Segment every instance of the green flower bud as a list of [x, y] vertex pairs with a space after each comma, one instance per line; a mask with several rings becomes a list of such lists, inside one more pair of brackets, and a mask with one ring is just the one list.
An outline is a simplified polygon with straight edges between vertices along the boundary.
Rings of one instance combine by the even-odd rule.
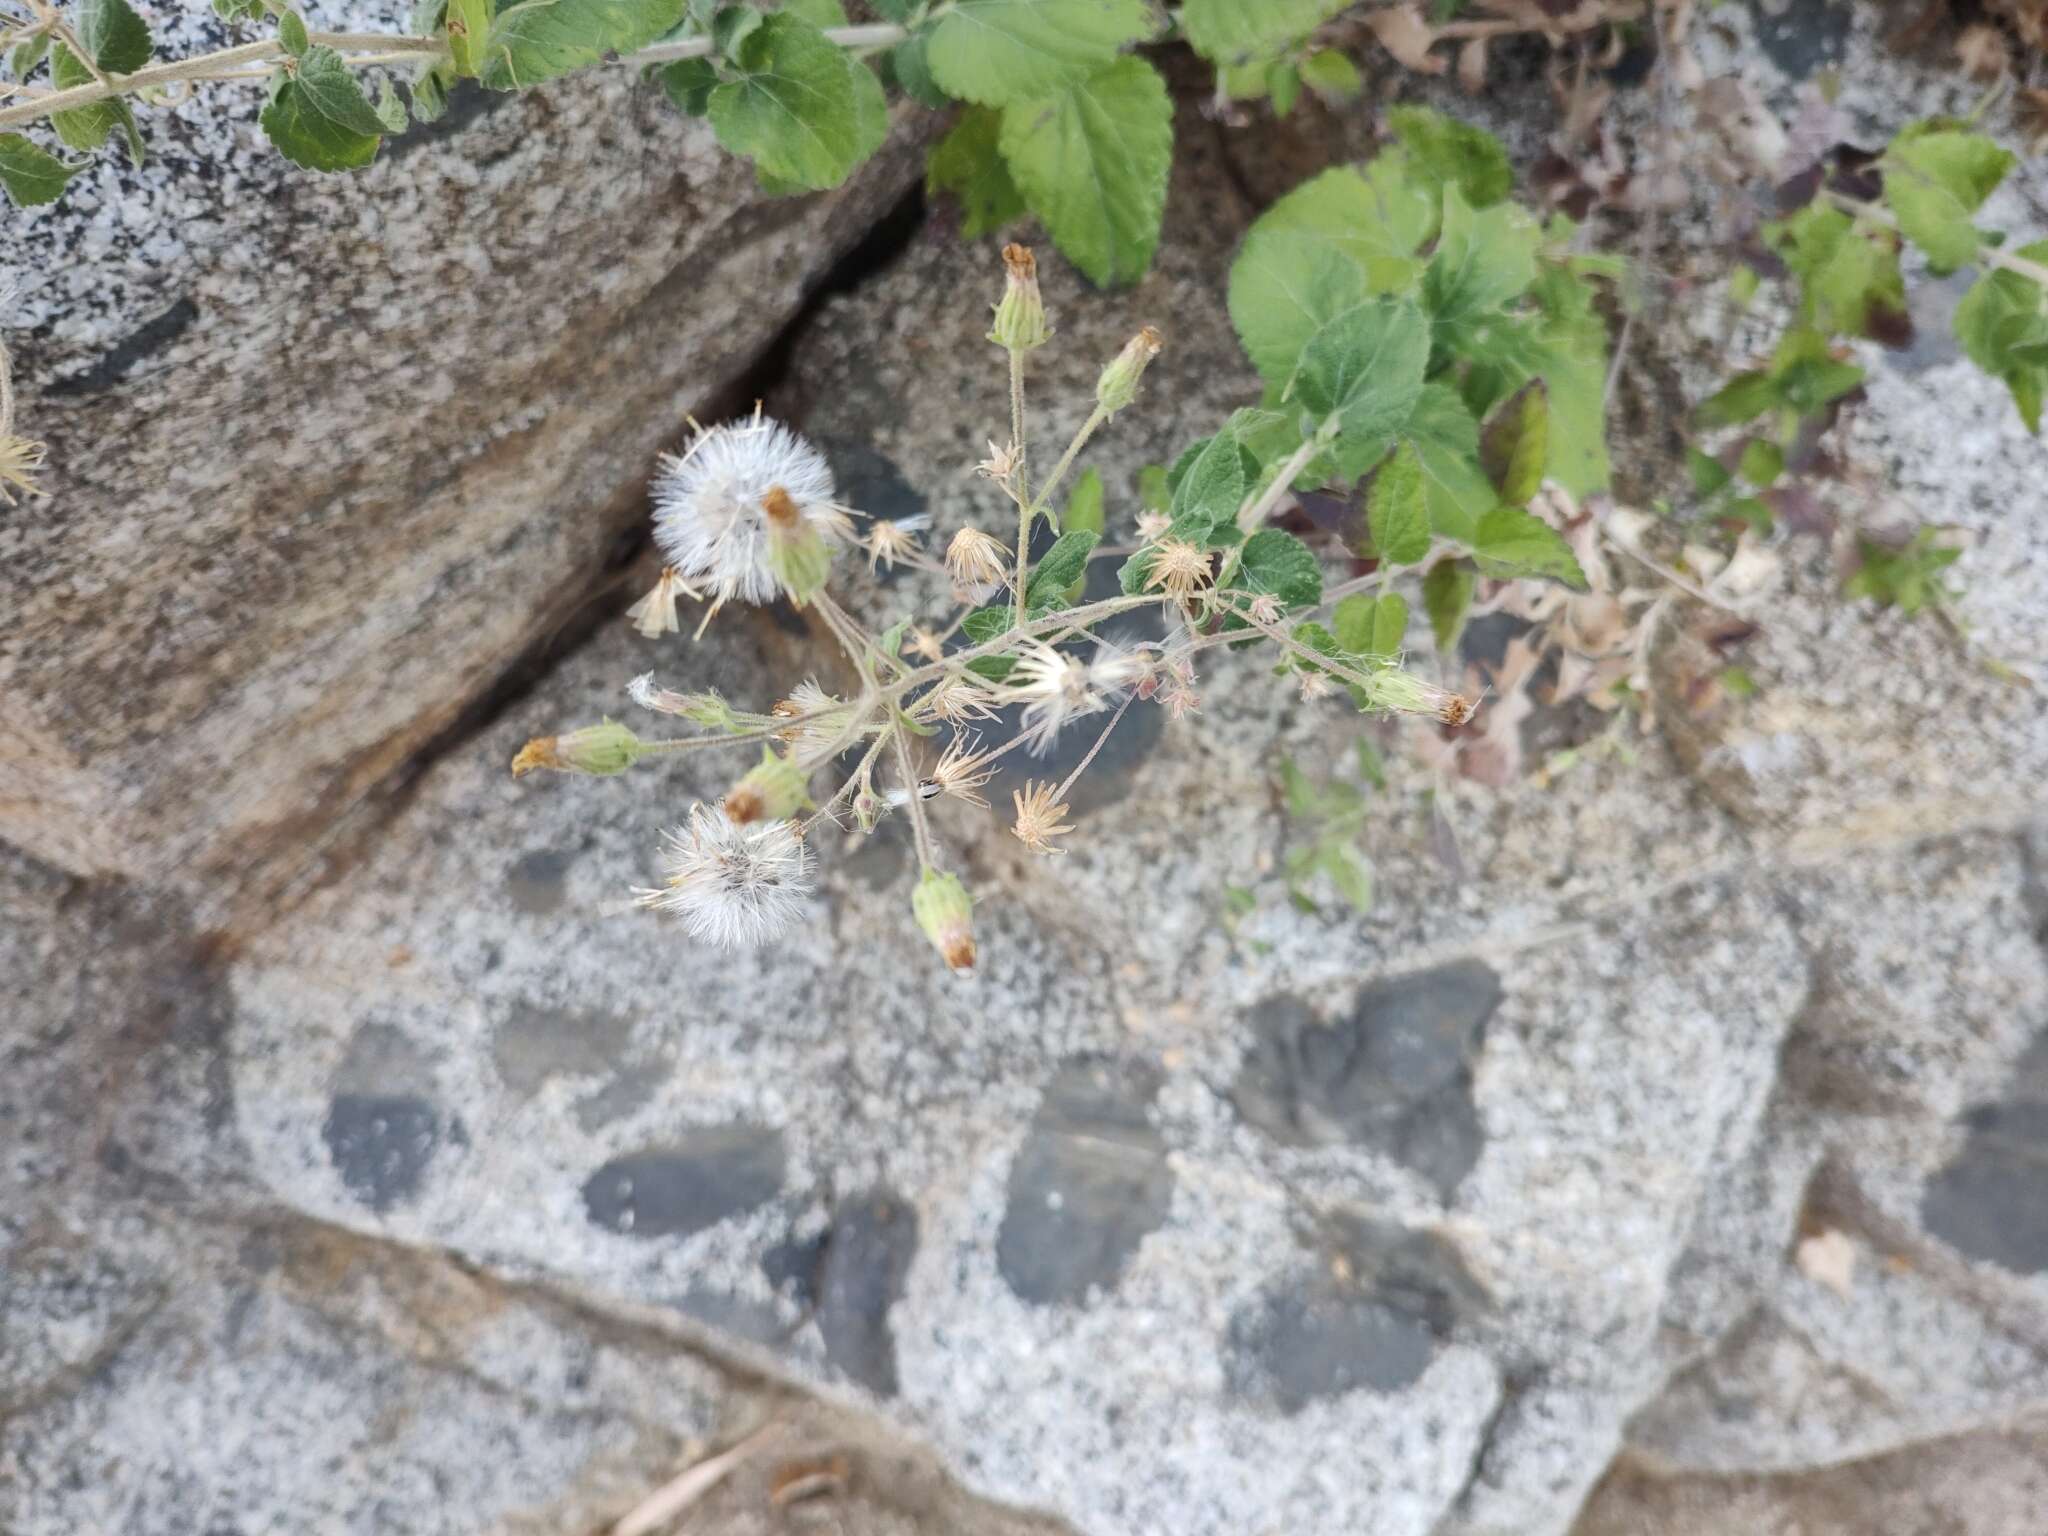
[[608, 718], [600, 725], [582, 728], [565, 735], [531, 739], [513, 760], [512, 773], [519, 777], [537, 768], [602, 776], [619, 774], [629, 768], [649, 749], [632, 730]]
[[917, 923], [951, 970], [958, 972], [972, 971], [976, 958], [976, 946], [971, 925], [971, 898], [957, 876], [927, 870], [913, 893], [913, 909]]
[[794, 528], [768, 528], [768, 567], [790, 600], [800, 607], [824, 589], [826, 576], [831, 574], [831, 549], [812, 525], [806, 522]]
[[1119, 354], [1101, 373], [1097, 389], [1098, 403], [1102, 410], [1112, 415], [1130, 405], [1135, 399], [1139, 380], [1150, 361], [1158, 355], [1164, 343], [1161, 335], [1154, 327], [1146, 326], [1130, 340]]
[[996, 306], [994, 324], [987, 337], [990, 341], [1013, 352], [1022, 352], [1044, 345], [1051, 337], [1036, 274], [1035, 257], [1029, 248], [1013, 243], [1005, 246], [1002, 254], [1007, 274], [1004, 296]]
[[1469, 721], [1477, 706], [1462, 695], [1442, 688], [1397, 668], [1389, 667], [1373, 673], [1367, 693], [1371, 707], [1395, 713], [1432, 716], [1445, 725], [1458, 726]]
[[723, 807], [729, 819], [737, 825], [764, 820], [777, 821], [787, 819], [796, 811], [812, 805], [807, 790], [807, 776], [791, 761], [764, 747], [761, 762], [744, 776], [725, 796]]

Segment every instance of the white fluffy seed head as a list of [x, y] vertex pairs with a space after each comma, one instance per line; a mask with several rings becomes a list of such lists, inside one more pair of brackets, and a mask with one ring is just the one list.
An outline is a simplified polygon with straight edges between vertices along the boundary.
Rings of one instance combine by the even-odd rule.
[[1090, 679], [1090, 667], [1077, 657], [1034, 639], [1028, 643], [1011, 671], [1005, 696], [1007, 701], [1024, 703], [1020, 733], [1032, 755], [1042, 755], [1050, 748], [1063, 727], [1072, 720], [1105, 708], [1106, 700]]
[[814, 884], [806, 849], [788, 822], [771, 819], [736, 825], [721, 809], [693, 806], [688, 825], [666, 832], [663, 858], [668, 883], [661, 890], [635, 890], [639, 905], [680, 916], [692, 936], [728, 948], [758, 945], [779, 936], [796, 921]]
[[836, 489], [829, 464], [809, 442], [776, 420], [757, 417], [701, 431], [683, 455], [665, 457], [653, 484], [655, 537], [669, 563], [684, 580], [705, 586], [719, 602], [736, 597], [757, 604], [772, 599], [784, 583], [774, 553], [795, 539], [815, 537], [829, 546], [844, 540], [850, 528], [846, 511], [836, 503]]

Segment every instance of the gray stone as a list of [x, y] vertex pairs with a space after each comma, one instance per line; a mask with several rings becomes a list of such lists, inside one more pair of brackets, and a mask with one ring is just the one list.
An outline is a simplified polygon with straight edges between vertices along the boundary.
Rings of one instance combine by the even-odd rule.
[[645, 1149], [611, 1160], [592, 1174], [582, 1189], [590, 1220], [599, 1226], [644, 1239], [691, 1235], [773, 1199], [783, 1188], [785, 1158], [782, 1137], [777, 1130], [745, 1125], [693, 1129], [666, 1147]]
[[817, 1273], [817, 1320], [827, 1364], [883, 1397], [896, 1396], [898, 1385], [894, 1340], [889, 1325], [889, 1310], [899, 1298], [917, 1246], [917, 1213], [900, 1198], [884, 1188], [836, 1204]]
[[349, 1191], [374, 1210], [383, 1212], [415, 1194], [444, 1135], [440, 1111], [432, 1103], [413, 1095], [374, 1095], [343, 1093], [335, 1096], [321, 1131], [335, 1168]]
[[1455, 1325], [1484, 1307], [1484, 1294], [1454, 1249], [1440, 1236], [1342, 1210], [1328, 1220], [1324, 1244], [1311, 1267], [1285, 1276], [1231, 1317], [1226, 1365], [1235, 1392], [1268, 1401], [1283, 1414], [1295, 1414], [1309, 1402], [1365, 1387], [1388, 1393], [1416, 1382]]
[[[211, 926], [259, 925], [278, 895], [349, 860], [352, 814], [375, 825], [374, 794], [536, 650], [614, 596], [623, 562], [642, 538], [647, 474], [693, 413], [714, 416], [823, 277], [916, 180], [933, 114], [911, 109], [890, 144], [839, 191], [779, 200], [761, 194], [752, 168], [625, 66], [607, 65], [478, 106], [401, 140], [361, 174], [321, 177], [292, 168], [253, 130], [250, 86], [202, 85], [189, 105], [138, 109], [147, 133], [172, 148], [138, 171], [101, 154], [55, 206], [9, 211], [0, 260], [23, 290], [6, 313], [21, 429], [53, 447], [36, 515], [0, 528], [0, 740], [13, 793], [0, 797], [0, 835], [70, 871], [181, 885]], [[159, 6], [150, 16], [160, 51], [171, 58], [220, 46], [226, 31], [206, 7]], [[409, 7], [390, 0], [353, 0], [319, 18], [327, 26], [404, 30]]]
[[[605, 1076], [615, 1071], [631, 1046], [632, 1024], [625, 1018], [585, 1011], [545, 1008], [523, 1003], [511, 1009], [493, 1038], [493, 1060], [502, 1079], [511, 1091], [529, 1096], [553, 1078]], [[532, 910], [515, 900], [522, 910]]]
[[1023, 1300], [1046, 1305], [1079, 1303], [1096, 1287], [1112, 1287], [1140, 1243], [1167, 1218], [1174, 1176], [1165, 1160], [1165, 1141], [1148, 1120], [1147, 1109], [1159, 1086], [1155, 1075], [1098, 1061], [1067, 1064], [1052, 1081], [1010, 1175], [995, 1258], [1006, 1283]]
[[[2022, 1274], [2038, 1274], [2048, 1269], [2048, 1098], [2013, 1098], [1971, 1109], [1963, 1119], [1969, 1133], [1961, 1152], [1928, 1183], [1921, 1208], [1927, 1232], [1976, 1259], [1985, 1259]], [[2048, 1065], [2048, 1035], [2034, 1046], [2036, 1076]]]
[[1763, 0], [1757, 5], [1756, 38], [1766, 56], [1792, 80], [1806, 80], [1822, 69], [1840, 65], [1853, 30], [1854, 14], [1848, 0]]
[[1469, 961], [1373, 984], [1344, 1017], [1325, 1023], [1300, 999], [1284, 995], [1262, 1003], [1252, 1019], [1257, 1041], [1232, 1088], [1232, 1101], [1248, 1121], [1279, 1140], [1302, 1147], [1346, 1143], [1380, 1149], [1426, 1177], [1447, 1201], [1477, 1159], [1483, 1139], [1474, 1111], [1470, 1067], [1501, 994], [1498, 978], [1484, 963]]

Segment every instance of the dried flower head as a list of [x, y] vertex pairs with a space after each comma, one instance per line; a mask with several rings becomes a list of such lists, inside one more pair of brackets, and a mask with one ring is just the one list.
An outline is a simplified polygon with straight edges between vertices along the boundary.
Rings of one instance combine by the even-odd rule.
[[975, 719], [994, 719], [996, 714], [995, 698], [988, 690], [961, 677], [950, 677], [942, 680], [919, 699], [917, 709], [920, 718], [929, 718], [956, 724]]
[[1045, 854], [1064, 853], [1064, 849], [1054, 846], [1051, 840], [1074, 830], [1063, 821], [1070, 807], [1054, 800], [1060, 790], [1049, 782], [1037, 783], [1028, 781], [1022, 791], [1013, 791], [1015, 818], [1012, 833], [1034, 852]]
[[687, 585], [673, 566], [665, 566], [654, 587], [628, 610], [628, 617], [643, 636], [655, 638], [662, 634], [678, 632], [680, 628], [677, 613], [678, 598], [684, 594], [696, 599], [702, 595]]
[[913, 625], [907, 632], [903, 644], [903, 649], [925, 661], [935, 663], [941, 660], [944, 654], [943, 644], [939, 637], [926, 627]]
[[1210, 584], [1211, 576], [1210, 557], [1207, 551], [1185, 540], [1166, 538], [1152, 546], [1152, 564], [1145, 585], [1147, 591], [1157, 591], [1184, 610], [1190, 607], [1195, 596]]
[[830, 467], [814, 447], [781, 423], [758, 416], [700, 432], [682, 456], [665, 458], [653, 484], [655, 538], [681, 580], [703, 584], [717, 605], [735, 597], [758, 604], [782, 593], [803, 602], [823, 584], [834, 545], [848, 538], [851, 521], [838, 503]]
[[991, 438], [988, 442], [989, 456], [976, 465], [977, 474], [1006, 487], [1016, 473], [1021, 459], [1021, 452], [1014, 442], [1000, 448]]
[[736, 733], [746, 728], [728, 702], [714, 692], [687, 694], [658, 686], [650, 671], [635, 677], [627, 685], [626, 691], [635, 704], [653, 711], [683, 718], [707, 728]]
[[10, 488], [28, 496], [45, 496], [34, 477], [45, 461], [46, 451], [43, 444], [9, 434], [0, 437], [0, 503], [10, 506], [17, 504]]
[[877, 519], [871, 523], [863, 542], [868, 553], [870, 572], [874, 571], [880, 563], [895, 564], [910, 558], [916, 551], [915, 535], [929, 530], [932, 520], [929, 514], [920, 514], [893, 520]]
[[1041, 755], [1051, 746], [1060, 731], [1069, 721], [1105, 708], [1105, 699], [1091, 681], [1089, 664], [1040, 641], [1029, 641], [1012, 669], [1004, 697], [1024, 704], [1020, 733], [1032, 754]]
[[726, 947], [756, 945], [778, 936], [796, 920], [814, 884], [805, 848], [788, 821], [764, 820], [744, 825], [733, 822], [723, 811], [693, 806], [687, 827], [672, 828], [665, 836], [664, 858], [667, 880], [663, 889], [636, 889], [637, 904], [681, 917], [692, 936]]
[[1006, 570], [1006, 547], [989, 534], [973, 527], [962, 527], [949, 544], [945, 558], [946, 570], [958, 588], [971, 591], [983, 589], [1003, 582]]
[[1164, 512], [1148, 509], [1139, 513], [1136, 522], [1140, 543], [1151, 543], [1163, 537], [1172, 526], [1172, 518]]
[[979, 792], [994, 776], [996, 770], [990, 764], [992, 754], [979, 750], [979, 736], [955, 735], [925, 782], [932, 786], [935, 794], [946, 795], [986, 809], [989, 803]]
[[829, 752], [836, 746], [848, 722], [847, 706], [813, 680], [808, 679], [791, 690], [791, 695], [772, 706], [770, 713], [773, 718], [793, 722], [777, 732], [778, 737], [808, 755]]

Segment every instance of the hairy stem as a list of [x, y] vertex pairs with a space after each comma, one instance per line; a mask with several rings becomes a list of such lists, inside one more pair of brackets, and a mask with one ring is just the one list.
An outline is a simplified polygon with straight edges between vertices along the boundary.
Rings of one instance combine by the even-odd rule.
[[907, 795], [907, 805], [922, 873], [932, 871], [936, 865], [935, 851], [920, 791], [919, 780], [913, 766], [903, 727], [899, 721], [891, 727], [890, 734], [894, 740], [900, 772]]
[[[1978, 260], [1983, 264], [2006, 270], [2027, 278], [2048, 290], [2048, 266], [1979, 242]], [[1888, 209], [1838, 192], [1826, 191], [1825, 195], [1833, 206], [1859, 219], [1866, 219], [1896, 233], [1901, 226]]]
[[1283, 464], [1273, 479], [1257, 497], [1240, 510], [1238, 521], [1239, 528], [1246, 536], [1257, 530], [1291, 488], [1294, 480], [1314, 456], [1320, 446], [1313, 438], [1302, 444]]
[[1014, 623], [1021, 624], [1025, 616], [1025, 598], [1029, 564], [1029, 541], [1033, 518], [1029, 494], [1029, 473], [1025, 442], [1024, 386], [1024, 352], [1017, 348], [1008, 348], [1011, 415], [1011, 443], [1015, 457], [1014, 478], [1025, 493], [1017, 498], [1019, 509], [1019, 532], [1015, 548]]
[[1083, 448], [1094, 433], [1109, 417], [1109, 413], [1098, 405], [1084, 423], [1069, 444], [1047, 480], [1034, 497], [1030, 498], [1024, 515], [1027, 528], [1033, 517], [1045, 507]]
[[[201, 55], [149, 65], [133, 74], [112, 76], [72, 88], [41, 93], [0, 109], [0, 128], [37, 121], [59, 112], [177, 82], [267, 79], [270, 71], [245, 68], [283, 57], [282, 45], [273, 37]], [[310, 42], [340, 51], [344, 63], [353, 67], [381, 66], [446, 56], [445, 39], [386, 33], [311, 33]], [[825, 36], [845, 49], [886, 47], [907, 37], [907, 29], [890, 23], [827, 29]], [[633, 66], [706, 56], [714, 50], [710, 37], [696, 37], [656, 45], [621, 59]]]

